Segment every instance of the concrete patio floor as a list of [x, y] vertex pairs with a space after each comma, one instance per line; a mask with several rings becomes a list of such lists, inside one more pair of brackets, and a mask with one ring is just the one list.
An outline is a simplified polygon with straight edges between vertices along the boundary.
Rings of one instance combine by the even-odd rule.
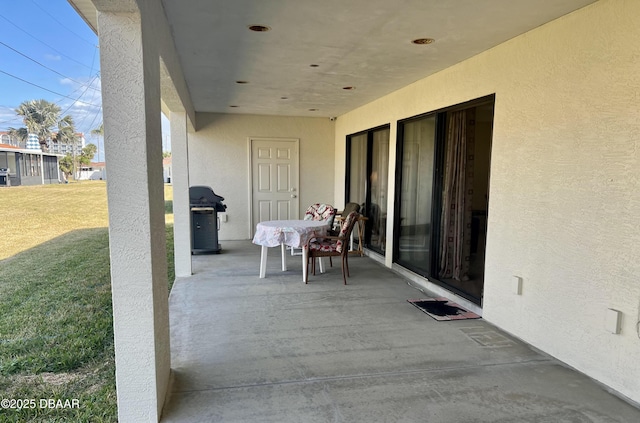
[[406, 299], [428, 297], [395, 273], [368, 258], [354, 257], [350, 259], [351, 276], [346, 287], [342, 283], [339, 263], [322, 275], [311, 276], [308, 286], [302, 282], [300, 256], [288, 257], [288, 271], [281, 272], [279, 249], [270, 249], [266, 279], [258, 279], [260, 248], [247, 241], [225, 241], [221, 255], [194, 256], [194, 276], [176, 280], [170, 298], [173, 383], [171, 397], [163, 414], [162, 422], [549, 422], [640, 422], [640, 410], [613, 395], [597, 383], [493, 327], [483, 320], [437, 322], [408, 303]]

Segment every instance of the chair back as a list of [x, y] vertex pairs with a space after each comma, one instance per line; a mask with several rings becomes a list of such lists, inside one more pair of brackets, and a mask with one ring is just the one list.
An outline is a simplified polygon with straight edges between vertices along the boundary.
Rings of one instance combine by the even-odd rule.
[[342, 225], [338, 236], [339, 238], [336, 243], [336, 251], [342, 253], [343, 249], [346, 251], [349, 248], [344, 248], [345, 245], [348, 245], [349, 239], [352, 231], [354, 227], [360, 216], [358, 212], [352, 210], [347, 216], [344, 221]]
[[304, 220], [322, 221], [326, 221], [329, 226], [329, 228], [333, 227], [333, 222], [336, 214], [336, 210], [333, 206], [325, 204], [319, 204], [317, 203], [310, 206], [305, 213]]
[[341, 213], [341, 215], [346, 216], [353, 211], [358, 212], [360, 211], [360, 206], [358, 203], [350, 202], [345, 205], [344, 209]]

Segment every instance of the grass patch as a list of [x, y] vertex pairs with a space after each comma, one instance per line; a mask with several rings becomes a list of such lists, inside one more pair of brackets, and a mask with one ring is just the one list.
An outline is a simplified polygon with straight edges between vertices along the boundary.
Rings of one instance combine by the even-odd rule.
[[48, 409], [0, 410], [0, 421], [67, 421], [106, 422], [116, 421], [115, 371], [109, 266], [108, 235], [106, 228], [78, 230], [24, 252], [9, 260], [0, 269], [0, 314], [4, 317], [0, 322], [0, 388], [5, 398], [40, 398], [80, 399], [81, 409]]
[[[5, 234], [6, 226], [18, 223], [29, 236], [17, 231], [2, 240], [4, 246], [21, 243], [11, 251], [21, 250], [0, 262], [0, 389], [3, 398], [79, 400], [79, 409], [0, 409], [0, 421], [15, 422], [117, 422], [113, 332], [106, 202], [104, 183], [87, 183], [56, 186], [20, 187], [0, 190], [0, 213], [7, 208], [5, 199], [10, 196], [18, 207], [26, 207], [30, 200], [41, 196], [48, 197], [48, 214], [36, 215], [31, 211], [13, 214], [13, 218], [0, 221], [0, 233]], [[169, 281], [173, 281], [173, 226], [166, 225]], [[70, 209], [82, 208], [79, 198], [89, 198], [94, 207], [85, 213], [94, 213], [85, 220], [80, 218], [81, 214]], [[45, 239], [35, 246], [25, 247], [26, 241], [35, 242], [30, 238]], [[39, 221], [49, 224], [40, 226]]]

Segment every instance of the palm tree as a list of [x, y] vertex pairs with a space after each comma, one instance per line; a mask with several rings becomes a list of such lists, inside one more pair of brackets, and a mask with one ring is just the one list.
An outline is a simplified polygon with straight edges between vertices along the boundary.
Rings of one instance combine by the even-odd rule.
[[32, 133], [37, 135], [42, 151], [48, 151], [48, 140], [52, 138], [53, 133], [52, 130], [57, 125], [61, 111], [60, 106], [42, 99], [40, 100], [32, 100], [23, 102], [16, 110], [17, 114], [22, 117], [28, 133]]
[[14, 138], [18, 140], [18, 146], [23, 147], [28, 137], [28, 132], [26, 128], [18, 128], [18, 129], [11, 127], [8, 128], [9, 135], [11, 139], [15, 139]]
[[[104, 135], [104, 131], [103, 124], [102, 122], [98, 127], [92, 130], [91, 129], [91, 134], [97, 136], [101, 139]], [[100, 161], [100, 139], [98, 139], [97, 150], [97, 155], [98, 159], [96, 160]]]
[[91, 134], [99, 136], [103, 136], [104, 135], [104, 131], [103, 124], [102, 122], [99, 127], [92, 130], [91, 133]]
[[67, 144], [72, 146], [73, 164], [73, 169], [74, 179], [76, 176], [76, 154], [78, 138], [76, 134], [73, 119], [69, 114], [57, 122], [58, 130], [57, 134], [55, 135], [55, 139], [59, 142]]

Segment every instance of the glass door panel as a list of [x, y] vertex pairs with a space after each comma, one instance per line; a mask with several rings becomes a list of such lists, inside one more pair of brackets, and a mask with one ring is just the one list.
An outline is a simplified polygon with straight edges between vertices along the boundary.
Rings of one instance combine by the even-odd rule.
[[[366, 131], [348, 138], [347, 151], [348, 174], [346, 202], [358, 203], [361, 207], [360, 212], [367, 218], [362, 242], [364, 246], [381, 254], [385, 254], [386, 233], [387, 195], [389, 159], [389, 137], [390, 133], [389, 126]], [[354, 231], [355, 240], [359, 242], [359, 231]]]
[[367, 149], [367, 133], [350, 137], [350, 149], [348, 153], [350, 157], [349, 180], [349, 197], [347, 202], [353, 202], [361, 205], [361, 207], [365, 204], [366, 200]]
[[436, 115], [407, 122], [402, 125], [401, 154], [401, 170], [399, 216], [399, 235], [396, 243], [397, 249], [397, 262], [402, 265], [424, 276], [429, 276], [431, 271], [430, 267], [432, 226], [431, 216], [432, 212], [435, 148], [436, 134]]
[[372, 162], [370, 178], [371, 196], [369, 211], [369, 225], [371, 232], [368, 247], [381, 253], [385, 252], [386, 246], [387, 199], [388, 172], [389, 166], [389, 128], [384, 129], [373, 132], [372, 153]]

